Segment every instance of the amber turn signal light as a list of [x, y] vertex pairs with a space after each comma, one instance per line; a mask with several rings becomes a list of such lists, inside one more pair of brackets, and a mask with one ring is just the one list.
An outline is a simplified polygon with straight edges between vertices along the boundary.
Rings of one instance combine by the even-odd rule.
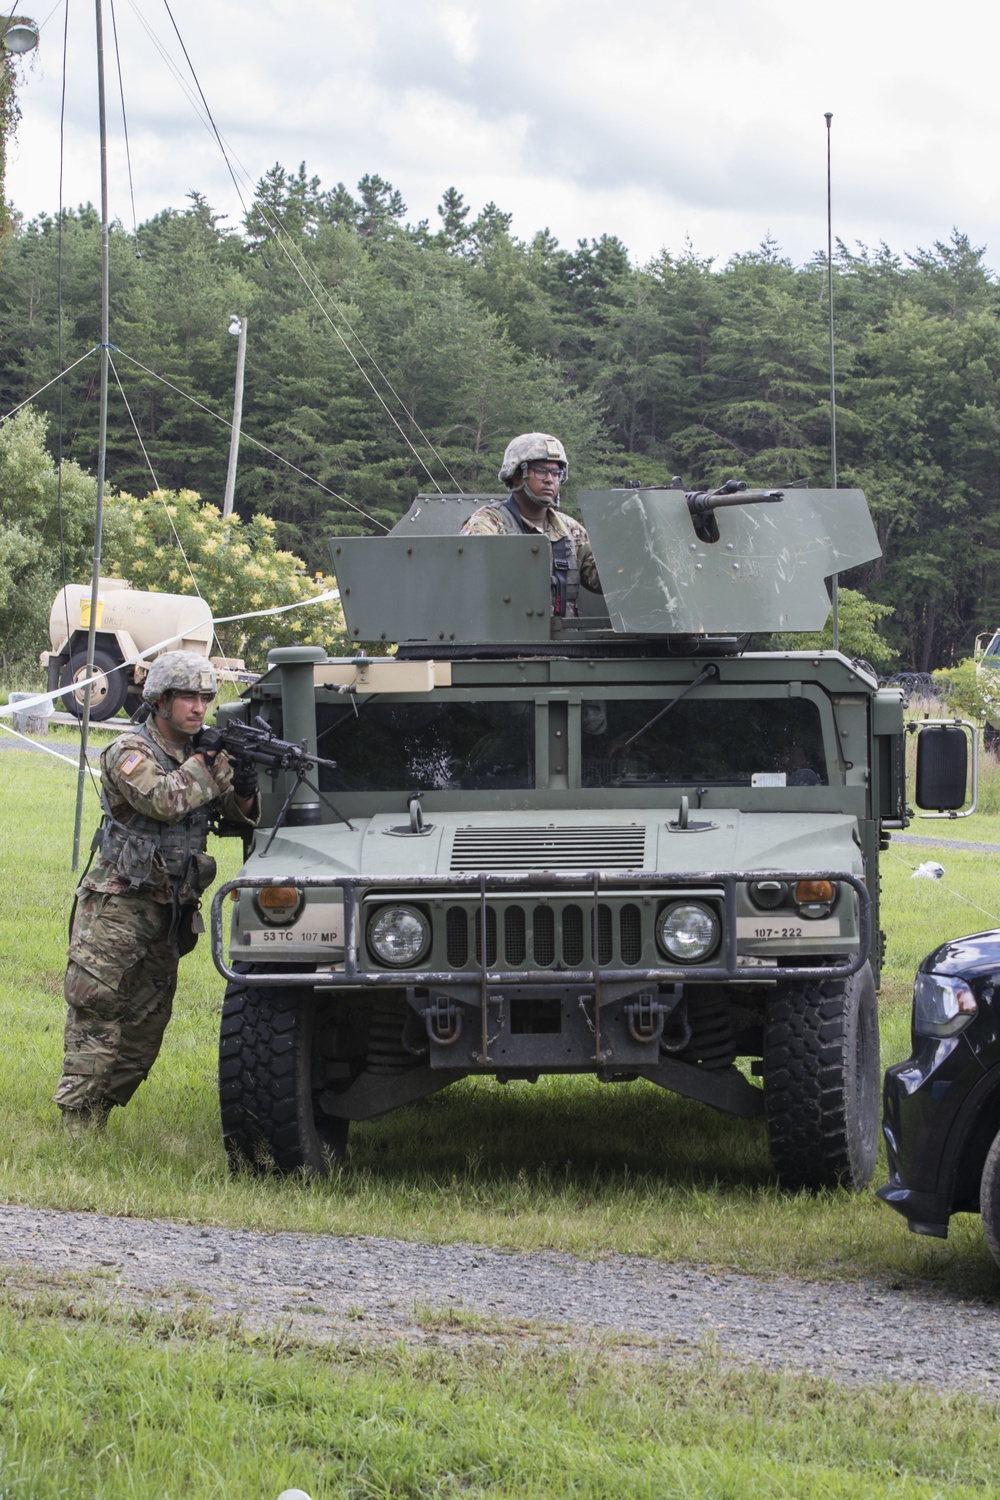
[[297, 907], [301, 899], [299, 890], [292, 886], [267, 886], [260, 889], [257, 895], [258, 905], [264, 909], [275, 910], [285, 910]]
[[831, 903], [834, 898], [834, 884], [827, 880], [801, 880], [796, 883], [794, 890], [795, 901], [800, 904], [815, 903]]

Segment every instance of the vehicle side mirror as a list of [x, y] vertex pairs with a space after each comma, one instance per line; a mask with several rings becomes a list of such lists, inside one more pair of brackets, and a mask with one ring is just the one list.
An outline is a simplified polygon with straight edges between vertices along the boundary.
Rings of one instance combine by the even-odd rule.
[[[917, 746], [915, 800], [918, 807], [953, 815], [965, 805], [969, 766], [969, 740], [965, 729], [957, 724], [934, 724], [918, 729]], [[973, 786], [973, 805], [976, 790]]]

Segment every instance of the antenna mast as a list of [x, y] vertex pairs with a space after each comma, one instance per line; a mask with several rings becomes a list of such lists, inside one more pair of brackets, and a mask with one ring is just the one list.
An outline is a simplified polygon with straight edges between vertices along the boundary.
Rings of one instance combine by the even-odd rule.
[[[109, 375], [109, 217], [102, 0], [95, 0], [98, 85], [101, 197], [101, 324], [100, 409], [94, 550], [87, 650], [86, 678], [93, 677], [102, 545], [103, 511], [106, 459]], [[78, 869], [84, 789], [88, 767], [88, 739], [92, 688], [89, 682], [84, 691], [72, 861], [73, 872]]]
[[[837, 483], [835, 377], [834, 316], [833, 291], [832, 233], [831, 156], [831, 138], [832, 112], [825, 112], [827, 131], [827, 201], [829, 330], [831, 485], [836, 491]], [[839, 649], [839, 610], [838, 606], [839, 574], [834, 574], [832, 578], [832, 625], [833, 649]]]

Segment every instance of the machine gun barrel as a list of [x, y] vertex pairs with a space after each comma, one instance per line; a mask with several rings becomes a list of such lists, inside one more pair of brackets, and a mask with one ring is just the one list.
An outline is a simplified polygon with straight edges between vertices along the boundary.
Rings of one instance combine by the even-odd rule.
[[746, 489], [733, 490], [727, 486], [717, 491], [686, 493], [686, 498], [690, 514], [694, 517], [702, 516], [719, 508], [749, 504], [779, 502], [785, 498], [782, 490]]

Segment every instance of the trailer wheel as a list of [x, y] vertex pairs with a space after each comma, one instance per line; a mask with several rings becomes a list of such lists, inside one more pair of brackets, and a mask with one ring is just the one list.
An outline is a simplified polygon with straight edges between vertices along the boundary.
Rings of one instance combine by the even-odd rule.
[[[92, 684], [90, 714], [91, 719], [101, 721], [114, 717], [125, 704], [129, 686], [124, 669], [118, 659], [107, 651], [94, 649], [94, 668], [95, 680]], [[63, 669], [60, 680], [60, 688], [71, 688], [73, 684], [87, 677], [87, 652], [76, 652]], [[84, 689], [80, 688], [63, 694], [62, 702], [66, 710], [78, 718], [83, 716]]]
[[324, 1115], [317, 1098], [322, 1089], [313, 1088], [313, 1061], [319, 1004], [313, 992], [306, 988], [256, 988], [249, 984], [229, 983], [224, 1001], [220, 1033], [219, 1086], [223, 1139], [231, 1172], [275, 1173], [325, 1177], [341, 1163], [346, 1149], [349, 1121]]
[[877, 1003], [871, 966], [867, 965], [848, 980], [790, 985], [778, 991], [768, 1005], [765, 1018], [763, 1074], [767, 1128], [773, 1166], [783, 1187], [814, 1189], [842, 1185], [857, 1191], [867, 1186], [874, 1172], [878, 1145], [880, 1063]]

